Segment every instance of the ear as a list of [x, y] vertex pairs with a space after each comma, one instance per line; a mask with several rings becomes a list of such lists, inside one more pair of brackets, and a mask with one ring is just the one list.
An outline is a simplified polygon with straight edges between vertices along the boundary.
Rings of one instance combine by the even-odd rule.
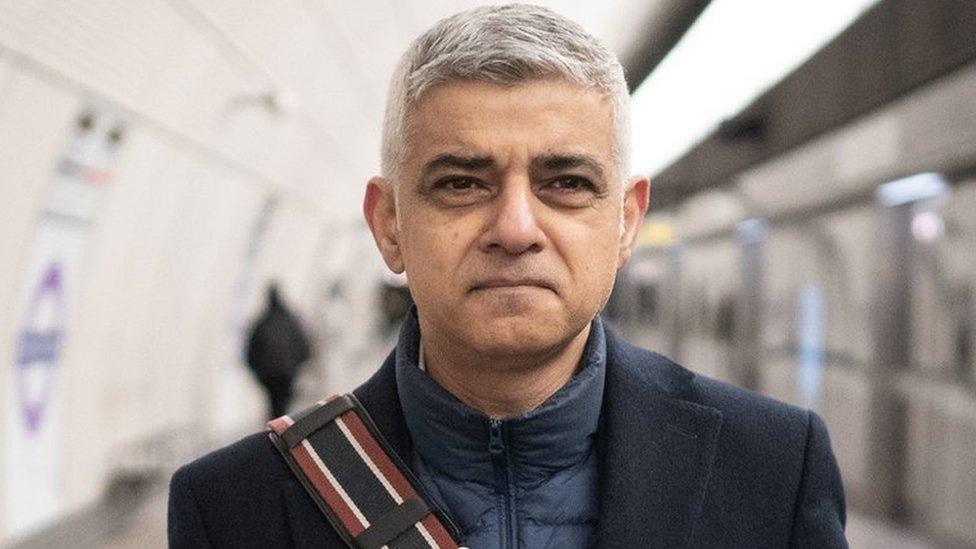
[[400, 246], [395, 197], [390, 181], [381, 177], [372, 177], [367, 185], [363, 205], [363, 213], [378, 248], [388, 268], [395, 273], [399, 274], [403, 272], [404, 268]]
[[637, 175], [629, 179], [627, 183], [627, 189], [624, 197], [622, 223], [617, 268], [621, 268], [630, 259], [636, 237], [643, 223], [649, 204], [650, 181], [645, 175]]

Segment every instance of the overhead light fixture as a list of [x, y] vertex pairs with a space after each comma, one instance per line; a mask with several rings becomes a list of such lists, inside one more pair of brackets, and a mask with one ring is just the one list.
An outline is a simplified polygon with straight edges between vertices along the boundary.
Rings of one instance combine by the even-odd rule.
[[[632, 103], [632, 169], [634, 173], [657, 174], [720, 126], [721, 121], [732, 119], [752, 101], [808, 59], [878, 0], [820, 0], [816, 2], [785, 2], [781, 0], [713, 0], [674, 49], [634, 92]], [[735, 129], [762, 130], [761, 126], [750, 127]], [[751, 137], [757, 134], [753, 130], [743, 136]]]

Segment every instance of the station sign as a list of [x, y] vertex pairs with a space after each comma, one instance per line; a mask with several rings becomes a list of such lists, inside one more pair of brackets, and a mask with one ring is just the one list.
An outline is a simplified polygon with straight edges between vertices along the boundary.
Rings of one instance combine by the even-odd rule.
[[85, 252], [113, 175], [112, 171], [125, 128], [123, 120], [109, 108], [87, 107], [79, 112], [63, 150], [52, 162], [52, 173], [46, 185], [28, 249], [29, 253], [15, 313], [13, 356], [8, 358], [13, 382], [0, 390], [0, 399], [5, 407], [3, 432], [5, 452], [2, 492], [5, 502], [5, 533], [16, 537], [41, 528], [63, 514], [63, 486], [61, 470], [61, 442], [67, 427], [62, 422], [66, 389], [61, 383], [65, 349], [70, 337], [71, 318], [78, 301], [84, 266]]

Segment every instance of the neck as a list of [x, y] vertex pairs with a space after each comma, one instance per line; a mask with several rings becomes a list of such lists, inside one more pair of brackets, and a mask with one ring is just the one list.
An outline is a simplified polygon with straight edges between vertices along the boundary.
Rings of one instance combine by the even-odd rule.
[[425, 367], [433, 379], [462, 402], [492, 418], [503, 418], [518, 415], [537, 408], [570, 380], [578, 368], [589, 335], [590, 323], [587, 327], [565, 344], [557, 348], [536, 354], [527, 354], [496, 356], [463, 351], [460, 346], [438, 337], [437, 333], [423, 332], [423, 348]]

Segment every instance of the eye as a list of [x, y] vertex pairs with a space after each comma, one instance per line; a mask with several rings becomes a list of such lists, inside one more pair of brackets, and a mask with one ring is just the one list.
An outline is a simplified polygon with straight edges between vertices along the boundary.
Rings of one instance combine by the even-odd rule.
[[588, 179], [578, 176], [560, 176], [550, 181], [549, 186], [556, 191], [567, 192], [594, 191], [595, 187]]
[[461, 192], [468, 191], [476, 188], [479, 184], [476, 179], [468, 177], [448, 177], [450, 178], [445, 178], [435, 183], [434, 188], [450, 191]]
[[491, 196], [491, 187], [485, 182], [475, 177], [465, 176], [448, 176], [434, 182], [430, 188], [430, 196], [435, 200], [447, 206], [466, 206], [483, 201]]
[[557, 207], [580, 208], [592, 205], [600, 196], [597, 185], [586, 177], [574, 175], [561, 175], [544, 181], [538, 188], [537, 193], [545, 201]]

